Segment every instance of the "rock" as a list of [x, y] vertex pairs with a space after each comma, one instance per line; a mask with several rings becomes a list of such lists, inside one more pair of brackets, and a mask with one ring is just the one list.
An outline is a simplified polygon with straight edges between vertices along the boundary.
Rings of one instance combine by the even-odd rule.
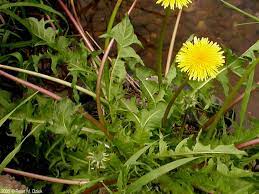
[[0, 188], [10, 189], [25, 190], [26, 190], [26, 186], [21, 184], [21, 183], [15, 180], [15, 178], [9, 175], [4, 175], [0, 176]]
[[202, 20], [198, 22], [197, 26], [197, 30], [204, 31], [208, 30], [207, 29], [207, 27], [205, 21]]

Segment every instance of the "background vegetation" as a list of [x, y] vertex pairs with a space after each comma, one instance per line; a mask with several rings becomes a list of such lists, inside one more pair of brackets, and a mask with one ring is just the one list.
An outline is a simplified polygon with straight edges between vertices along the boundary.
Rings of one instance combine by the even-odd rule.
[[[170, 63], [170, 68], [166, 76], [162, 72], [160, 55], [158, 55], [156, 71], [146, 67], [134, 48], [143, 46], [135, 34], [129, 16], [136, 1], [120, 23], [114, 25], [114, 19], [122, 1], [117, 2], [105, 34], [99, 37], [105, 41], [104, 49], [99, 48], [83, 29], [73, 8], [74, 2], [53, 2], [33, 0], [19, 1], [2, 1], [0, 3], [0, 19], [2, 23], [0, 30], [0, 119], [0, 162], [0, 172], [4, 172], [23, 175], [17, 179], [29, 188], [40, 189], [45, 193], [97, 193], [103, 191], [110, 193], [238, 193], [258, 193], [258, 146], [259, 122], [258, 118], [246, 118], [246, 112], [250, 96], [259, 86], [254, 80], [254, 70], [259, 61], [258, 55], [259, 47], [258, 41], [240, 56], [236, 56], [230, 49], [225, 48], [226, 64], [220, 71], [216, 79], [221, 85], [225, 96], [225, 102], [216, 97], [215, 82], [211, 79], [201, 82], [187, 80], [185, 74], [179, 71], [174, 62]], [[240, 78], [235, 85], [231, 85], [228, 78], [232, 72]], [[258, 22], [258, 18], [227, 4], [230, 7], [247, 16], [253, 21]], [[163, 45], [163, 33], [161, 33], [158, 49], [159, 54]], [[240, 112], [234, 112], [232, 107], [241, 102]], [[115, 57], [109, 58], [109, 52], [112, 47], [116, 53]], [[238, 91], [243, 87], [245, 92], [238, 96]]]

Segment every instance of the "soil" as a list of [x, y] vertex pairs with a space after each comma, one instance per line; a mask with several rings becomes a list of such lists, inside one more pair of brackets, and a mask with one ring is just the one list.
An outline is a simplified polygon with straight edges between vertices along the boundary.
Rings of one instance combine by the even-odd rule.
[[[194, 0], [192, 6], [184, 10], [180, 24], [175, 47], [175, 51], [179, 50], [183, 42], [185, 42], [192, 33], [200, 37], [206, 37], [221, 44], [223, 47], [227, 47], [232, 49], [234, 53], [241, 54], [259, 39], [259, 24], [236, 26], [236, 24], [240, 24], [248, 22], [252, 22], [250, 19], [225, 6], [218, 0]], [[131, 20], [135, 28], [135, 32], [144, 45], [144, 49], [138, 48], [138, 52], [143, 58], [146, 65], [150, 67], [154, 67], [155, 63], [156, 44], [160, 29], [161, 24], [165, 14], [163, 8], [160, 6], [155, 4], [155, 0], [141, 0], [138, 3], [136, 8], [131, 15]], [[103, 0], [82, 0], [78, 8], [81, 21], [85, 29], [93, 35], [96, 40], [102, 45], [102, 40], [98, 40], [98, 36], [105, 33], [110, 14], [116, 2], [117, 1]], [[228, 2], [254, 15], [259, 16], [259, 0], [228, 0]], [[249, 105], [248, 114], [255, 117], [259, 118], [259, 105], [258, 101], [259, 97], [259, 91], [253, 93], [253, 95]], [[177, 15], [177, 11], [174, 11], [169, 20], [169, 26], [166, 35], [164, 51], [164, 58], [165, 60], [170, 42], [171, 34]], [[117, 20], [118, 22], [131, 4], [132, 0], [123, 1], [123, 3]], [[255, 75], [255, 80], [259, 82], [259, 67], [258, 65]], [[236, 77], [231, 77], [233, 84], [237, 81]]]
[[[26, 186], [22, 185], [21, 183], [16, 181], [13, 176], [12, 178], [10, 175], [2, 175], [4, 176], [0, 176], [0, 188], [10, 189], [19, 190], [26, 190]], [[0, 192], [1, 194], [1, 190]]]

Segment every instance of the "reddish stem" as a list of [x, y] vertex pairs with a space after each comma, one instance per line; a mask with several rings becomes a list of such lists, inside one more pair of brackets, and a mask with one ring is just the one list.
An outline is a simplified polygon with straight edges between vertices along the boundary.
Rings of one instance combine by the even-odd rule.
[[[34, 90], [36, 90], [56, 100], [60, 101], [63, 98], [45, 89], [31, 83], [23, 80], [14, 76], [11, 75], [1, 70], [0, 71], [0, 75], [1, 75], [11, 80], [21, 84], [25, 86]], [[77, 111], [81, 114], [88, 120], [98, 128], [105, 133], [110, 140], [111, 138], [111, 136], [107, 133], [107, 129], [98, 121], [92, 116], [88, 113], [86, 112], [82, 109], [81, 109]]]
[[[73, 16], [66, 6], [62, 1], [63, 0], [58, 0], [58, 2], [69, 18], [74, 25], [77, 31], [83, 39], [84, 40], [86, 45], [90, 50], [90, 51], [94, 51], [95, 50], [89, 40], [85, 35], [85, 32], [88, 36], [96, 46], [97, 48], [101, 50], [101, 48], [89, 33], [84, 31], [82, 26], [77, 15], [76, 11], [74, 9], [75, 19]], [[134, 80], [127, 74], [126, 80], [133, 86], [136, 91], [139, 91], [139, 87], [137, 82]], [[128, 14], [130, 14], [137, 2], [137, 0], [135, 0], [130, 9], [128, 12]], [[97, 56], [98, 61], [102, 62], [101, 61], [100, 58]], [[111, 62], [111, 60], [109, 57], [108, 58]]]
[[70, 20], [73, 24], [78, 32], [79, 32], [85, 43], [90, 50], [90, 51], [94, 51], [95, 50], [92, 45], [91, 43], [85, 35], [85, 33], [82, 28], [82, 26], [78, 24], [78, 23], [74, 17], [68, 9], [66, 5], [64, 4], [62, 0], [58, 0], [59, 5], [60, 5], [65, 12], [67, 16], [68, 16]]
[[[101, 62], [98, 74], [97, 82], [96, 87], [96, 97], [97, 109], [100, 122], [104, 125], [105, 125], [105, 122], [100, 100], [101, 96], [101, 82], [104, 69], [105, 64], [107, 60], [111, 49], [115, 41], [114, 37], [110, 42], [104, 53], [104, 55]], [[128, 15], [130, 15], [138, 0], [135, 0], [132, 4], [128, 12], [127, 11]]]
[[[245, 93], [243, 93], [235, 99], [228, 107], [225, 111], [226, 112], [231, 109], [241, 101], [242, 101], [243, 97], [244, 99]], [[203, 126], [202, 129], [205, 130], [212, 124], [215, 118], [216, 114], [214, 115], [210, 118], [209, 119]], [[255, 92], [255, 91], [259, 89], [257, 88], [255, 88], [251, 90], [251, 93]]]
[[[96, 190], [104, 187], [103, 183], [98, 183], [89, 188], [84, 191], [83, 194], [90, 194], [94, 191]], [[116, 183], [118, 181], [115, 179], [111, 179], [113, 180], [105, 180], [104, 183], [106, 185], [112, 185]]]
[[1, 75], [7, 78], [23, 85], [34, 90], [36, 90], [56, 100], [61, 100], [61, 97], [45, 89], [33, 84], [16, 77], [5, 72], [1, 70], [0, 71], [0, 75]]
[[[56, 31], [56, 28], [52, 21], [50, 23], [50, 24], [54, 31], [55, 29]], [[51, 20], [50, 16], [48, 15], [46, 15], [46, 18], [49, 20]]]
[[45, 181], [55, 183], [71, 185], [82, 185], [90, 182], [88, 181], [90, 180], [70, 180], [57, 178], [45, 176], [33, 173], [31, 173], [23, 171], [13, 169], [9, 168], [4, 168], [3, 171], [10, 174], [20, 175], [21, 176], [30, 178]]
[[259, 144], [259, 138], [252, 140], [250, 140], [250, 141], [239, 144], [236, 145], [236, 148], [239, 149], [244, 149], [248, 147], [255, 146]]
[[74, 0], [70, 0], [70, 1], [72, 8], [74, 16], [77, 22], [80, 26], [83, 30], [81, 23], [80, 22], [80, 20], [76, 11], [75, 4], [74, 5]]
[[110, 51], [112, 47], [115, 40], [113, 39], [112, 39], [109, 44], [105, 51], [104, 55], [102, 59], [98, 74], [96, 88], [96, 101], [98, 114], [100, 122], [104, 125], [105, 123], [105, 121], [101, 105], [101, 85], [102, 77], [104, 69], [105, 64], [108, 57]]

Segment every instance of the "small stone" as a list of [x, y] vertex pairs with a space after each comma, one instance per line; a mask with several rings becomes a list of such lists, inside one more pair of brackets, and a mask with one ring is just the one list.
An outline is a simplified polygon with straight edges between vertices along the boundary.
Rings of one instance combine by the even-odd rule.
[[198, 30], [205, 31], [207, 30], [207, 27], [205, 21], [202, 20], [198, 22], [197, 27]]
[[11, 189], [26, 190], [26, 186], [23, 185], [19, 182], [15, 180], [15, 178], [9, 175], [2, 175], [4, 176], [0, 176], [0, 188]]

